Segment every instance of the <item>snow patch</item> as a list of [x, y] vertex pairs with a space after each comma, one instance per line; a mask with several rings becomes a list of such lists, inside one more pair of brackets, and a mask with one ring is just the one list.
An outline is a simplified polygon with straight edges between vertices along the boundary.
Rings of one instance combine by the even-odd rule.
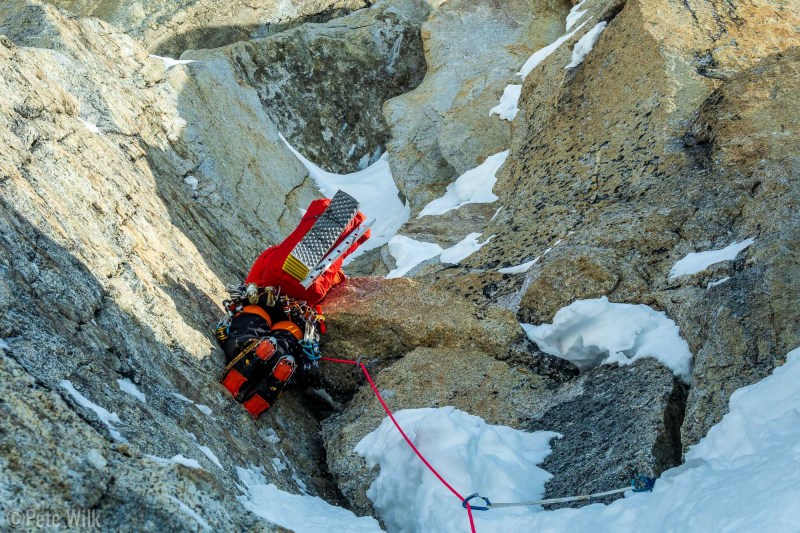
[[261, 518], [298, 533], [317, 533], [321, 531], [345, 531], [349, 533], [373, 533], [382, 531], [377, 521], [371, 517], [357, 517], [351, 511], [332, 505], [315, 496], [291, 494], [280, 490], [273, 484], [268, 484], [261, 471], [254, 468], [248, 469], [237, 467], [236, 471], [245, 493], [238, 500], [249, 510]]
[[518, 104], [521, 94], [522, 85], [510, 84], [506, 86], [506, 87], [498, 105], [490, 110], [490, 116], [496, 114], [502, 119], [512, 122], [519, 111]]
[[271, 462], [276, 473], [279, 473], [283, 471], [287, 470], [288, 467], [286, 465], [281, 459], [276, 457], [271, 459]]
[[165, 70], [167, 70], [175, 66], [189, 64], [194, 62], [197, 60], [177, 60], [172, 58], [159, 56], [151, 54], [150, 53], [149, 57], [161, 60], [163, 63]]
[[206, 446], [198, 445], [198, 447], [203, 454], [213, 463], [221, 469], [225, 470], [224, 469], [221, 463], [216, 455], [210, 448]]
[[565, 31], [569, 31], [580, 19], [589, 10], [580, 10], [587, 0], [584, 0], [574, 6], [570, 11], [566, 19], [566, 24]]
[[210, 416], [213, 412], [211, 408], [205, 405], [199, 404], [195, 404], [195, 407], [203, 413]]
[[447, 186], [445, 195], [427, 204], [419, 214], [417, 218], [430, 215], [440, 215], [469, 203], [491, 203], [497, 200], [497, 196], [493, 194], [492, 190], [497, 180], [496, 173], [504, 163], [511, 150], [506, 150], [489, 157], [479, 166], [464, 173], [452, 183]]
[[181, 454], [177, 454], [170, 459], [171, 463], [181, 464], [181, 465], [196, 469], [201, 469], [202, 467], [200, 463], [195, 459], [185, 457]]
[[583, 371], [601, 364], [613, 364], [626, 365], [645, 357], [654, 357], [685, 381], [689, 382], [692, 358], [687, 342], [681, 338], [678, 326], [662, 312], [658, 312], [643, 304], [610, 303], [605, 296], [598, 299], [578, 300], [556, 312], [553, 323], [539, 325], [521, 324], [527, 335], [542, 351], [571, 361]]
[[75, 389], [72, 383], [68, 380], [63, 380], [59, 382], [59, 386], [63, 388], [82, 406], [94, 412], [97, 416], [107, 427], [112, 437], [115, 440], [122, 443], [128, 442], [114, 426], [114, 424], [119, 424], [121, 421], [117, 414], [109, 411], [102, 407], [92, 402]]
[[130, 379], [127, 378], [123, 379], [118, 379], [117, 382], [121, 390], [126, 393], [134, 397], [142, 403], [146, 403], [146, 399], [145, 394], [141, 392], [133, 382], [132, 383]]
[[598, 40], [600, 35], [607, 25], [607, 22], [603, 21], [596, 25], [584, 35], [579, 40], [574, 46], [571, 61], [565, 68], [566, 69], [574, 68], [581, 64]]
[[209, 531], [211, 528], [207, 521], [194, 510], [177, 498], [171, 495], [167, 495], [169, 499], [176, 503], [181, 511], [185, 514], [192, 518], [203, 528]]
[[86, 129], [92, 133], [96, 134], [100, 134], [100, 130], [99, 129], [96, 125], [89, 122], [79, 117], [79, 121], [84, 125]]
[[716, 281], [708, 282], [707, 287], [707, 289], [720, 285], [730, 280], [732, 278], [728, 277], [724, 277]]
[[396, 267], [387, 274], [386, 278], [394, 278], [401, 277], [421, 263], [438, 255], [443, 251], [442, 247], [435, 243], [418, 241], [402, 235], [395, 235], [388, 243], [388, 250], [395, 259]]
[[196, 191], [198, 187], [199, 183], [196, 177], [189, 175], [184, 178], [184, 182], [189, 186], [192, 191]]
[[584, 22], [574, 30], [560, 37], [555, 41], [549, 45], [535, 52], [525, 63], [517, 74], [523, 78], [527, 77], [527, 75], [566, 41], [573, 37], [577, 31], [581, 29], [585, 23]]
[[194, 402], [190, 399], [183, 395], [179, 393], [172, 392], [171, 395], [180, 400], [187, 403], [193, 404]]
[[[493, 501], [513, 502], [540, 498], [544, 492], [544, 485], [552, 476], [537, 466], [550, 452], [549, 440], [559, 434], [543, 431], [529, 433], [502, 426], [489, 425], [482, 419], [451, 407], [401, 410], [394, 416], [410, 438], [430, 462], [449, 483], [464, 495], [487, 492]], [[366, 493], [390, 531], [469, 531], [466, 513], [453, 496], [416, 456], [387, 417], [377, 429], [362, 439], [354, 449], [366, 459], [368, 466], [380, 465], [380, 473]], [[477, 531], [534, 531], [525, 525], [539, 508], [518, 507], [474, 514]]]
[[523, 263], [519, 265], [497, 269], [499, 273], [508, 274], [513, 274], [524, 273], [528, 271], [532, 266], [538, 262], [541, 256], [537, 256], [536, 258], [527, 262]]
[[11, 349], [10, 345], [3, 339], [0, 339], [0, 350], [3, 350], [10, 351]]
[[376, 219], [371, 228], [372, 236], [352, 254], [348, 257], [348, 261], [369, 250], [377, 248], [387, 243], [410, 217], [410, 205], [400, 202], [399, 191], [393, 179], [388, 160], [388, 153], [384, 154], [373, 164], [358, 172], [342, 175], [327, 172], [304, 157], [281, 135], [281, 139], [306, 168], [322, 194], [330, 198], [340, 189], [355, 198], [360, 204], [360, 209], [367, 217]]
[[442, 251], [440, 255], [440, 259], [442, 263], [451, 264], [457, 264], [469, 256], [476, 252], [490, 241], [495, 235], [491, 236], [481, 243], [478, 242], [481, 233], [471, 233], [461, 241], [453, 246]]
[[737, 254], [750, 246], [754, 243], [755, 238], [749, 238], [739, 242], [735, 242], [728, 246], [722, 249], [687, 254], [684, 258], [675, 263], [670, 271], [669, 276], [670, 280], [683, 275], [691, 275], [700, 272], [704, 270], [713, 264], [723, 261], [736, 259]]

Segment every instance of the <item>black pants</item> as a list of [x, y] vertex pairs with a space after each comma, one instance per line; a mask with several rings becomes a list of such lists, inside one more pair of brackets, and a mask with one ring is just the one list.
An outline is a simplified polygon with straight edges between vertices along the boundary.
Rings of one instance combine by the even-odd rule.
[[[258, 315], [244, 313], [234, 317], [227, 331], [228, 338], [222, 346], [225, 356], [226, 365], [231, 367], [222, 382], [234, 396], [237, 401], [243, 404], [256, 417], [264, 409], [253, 408], [253, 404], [261, 402], [261, 408], [265, 402], [268, 408], [273, 405], [282, 391], [289, 383], [291, 379], [282, 380], [275, 378], [276, 365], [287, 365], [286, 356], [291, 356], [293, 368], [297, 367], [302, 351], [298, 341], [292, 334], [284, 330], [271, 330], [266, 320]], [[275, 345], [275, 352], [265, 360], [256, 356], [255, 349], [258, 343], [268, 339]], [[260, 398], [253, 399], [257, 394]], [[240, 357], [244, 351], [245, 355]]]

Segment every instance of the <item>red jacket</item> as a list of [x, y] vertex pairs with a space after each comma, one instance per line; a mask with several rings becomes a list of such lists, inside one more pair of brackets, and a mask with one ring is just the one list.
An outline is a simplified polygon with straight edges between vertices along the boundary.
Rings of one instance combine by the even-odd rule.
[[[348, 249], [346, 253], [335, 261], [327, 271], [317, 278], [308, 289], [304, 289], [299, 281], [283, 271], [282, 267], [287, 257], [304, 236], [310, 231], [318, 216], [323, 213], [332, 200], [328, 199], [313, 200], [297, 228], [280, 243], [265, 250], [256, 260], [246, 278], [245, 283], [256, 283], [259, 287], [272, 286], [279, 286], [282, 293], [296, 299], [305, 301], [312, 306], [320, 302], [331, 288], [345, 279], [345, 275], [341, 270], [343, 260], [371, 236], [369, 230], [355, 243]], [[359, 211], [350, 223], [334, 246], [338, 245], [352, 229], [363, 223], [366, 217]]]

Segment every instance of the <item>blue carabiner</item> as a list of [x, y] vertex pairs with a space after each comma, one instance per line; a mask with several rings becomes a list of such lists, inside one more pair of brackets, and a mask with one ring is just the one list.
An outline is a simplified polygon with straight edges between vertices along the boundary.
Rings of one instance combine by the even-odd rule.
[[656, 478], [652, 478], [642, 475], [638, 475], [633, 478], [631, 483], [633, 492], [643, 492], [652, 491], [656, 482]]
[[[480, 511], [488, 511], [491, 507], [491, 503], [489, 499], [485, 497], [480, 496], [477, 492], [465, 498], [462, 502], [462, 506], [466, 509], [468, 504], [471, 510]], [[473, 498], [481, 498], [484, 502], [484, 506], [476, 506], [469, 503]]]

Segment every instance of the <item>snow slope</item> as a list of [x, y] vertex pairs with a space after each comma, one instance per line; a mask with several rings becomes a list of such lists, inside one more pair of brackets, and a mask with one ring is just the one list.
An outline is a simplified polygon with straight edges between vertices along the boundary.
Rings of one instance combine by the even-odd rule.
[[[727, 532], [759, 532], [796, 533], [800, 527], [800, 347], [788, 353], [786, 364], [764, 380], [735, 392], [730, 398], [730, 412], [686, 455], [686, 463], [661, 474], [652, 493], [626, 493], [626, 497], [608, 505], [594, 504], [583, 507], [544, 511], [539, 507], [498, 508], [475, 513], [477, 532], [598, 533], [636, 533], [647, 531], [686, 533]], [[557, 434], [546, 432], [527, 433], [500, 426], [490, 426], [481, 419], [450, 407], [406, 410], [395, 413], [400, 424], [434, 467], [464, 496], [476, 492], [498, 503], [538, 499], [550, 475], [536, 466], [549, 454], [549, 440]], [[361, 441], [354, 450], [382, 470], [367, 493], [391, 532], [468, 532], [467, 516], [456, 499], [419, 461], [387, 418], [380, 427]]]

